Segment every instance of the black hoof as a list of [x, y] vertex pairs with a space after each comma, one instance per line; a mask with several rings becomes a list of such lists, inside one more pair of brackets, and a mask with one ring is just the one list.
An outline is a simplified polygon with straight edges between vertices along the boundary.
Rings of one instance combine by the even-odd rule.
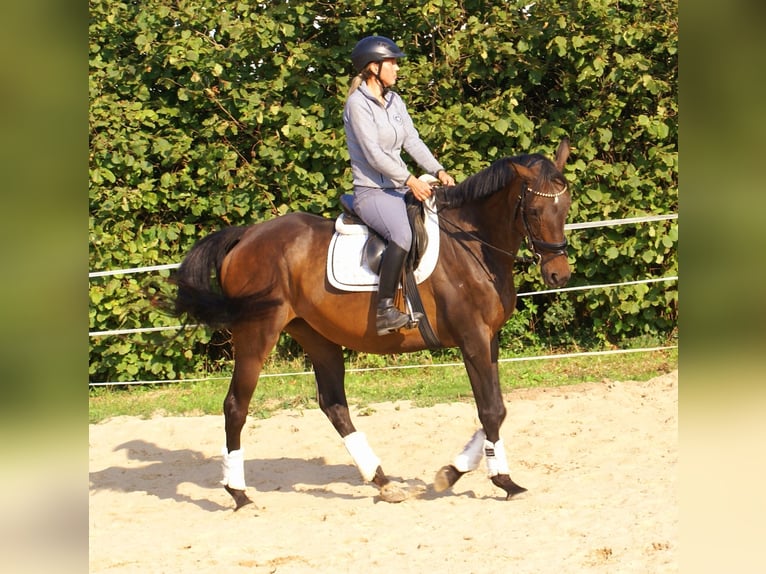
[[231, 488], [227, 485], [223, 486], [227, 492], [232, 496], [234, 500], [236, 505], [235, 512], [244, 506], [252, 503], [253, 501], [246, 495], [244, 490], [239, 490]]
[[527, 489], [517, 484], [506, 474], [501, 474], [491, 477], [492, 483], [505, 491], [507, 495], [505, 500], [510, 500], [513, 496], [527, 491]]
[[442, 467], [437, 473], [434, 480], [434, 490], [437, 492], [442, 492], [453, 486], [464, 473], [459, 471], [452, 465], [448, 465]]

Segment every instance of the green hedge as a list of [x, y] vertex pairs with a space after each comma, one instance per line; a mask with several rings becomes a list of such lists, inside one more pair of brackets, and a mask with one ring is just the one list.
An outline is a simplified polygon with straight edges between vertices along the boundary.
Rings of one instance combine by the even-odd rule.
[[[341, 115], [350, 75], [349, 51], [360, 37], [374, 32], [394, 38], [407, 53], [396, 88], [405, 99], [423, 138], [458, 181], [504, 156], [536, 151], [551, 155], [562, 136], [569, 135], [574, 149], [567, 170], [574, 196], [570, 223], [678, 212], [677, 1], [614, 0], [525, 2], [436, 0], [417, 6], [397, 0], [381, 1], [222, 3], [211, 0], [128, 2], [90, 0], [90, 150], [90, 267], [92, 271], [179, 262], [197, 239], [224, 226], [253, 223], [295, 210], [335, 217], [339, 195], [350, 190], [351, 181]], [[675, 282], [520, 299], [519, 311], [502, 331], [503, 346], [513, 350], [528, 345], [624, 344], [637, 339], [662, 340], [674, 336], [677, 320], [677, 288]], [[677, 274], [677, 221], [575, 231], [570, 234], [573, 284], [607, 283]], [[229, 350], [203, 332], [172, 335], [157, 333], [91, 338], [90, 373], [92, 381], [173, 378], [214, 370]], [[167, 274], [141, 274], [90, 279], [90, 331], [175, 324], [152, 305], [151, 295]], [[538, 270], [519, 270], [519, 291], [540, 289]], [[294, 352], [294, 344], [283, 339], [280, 352]]]

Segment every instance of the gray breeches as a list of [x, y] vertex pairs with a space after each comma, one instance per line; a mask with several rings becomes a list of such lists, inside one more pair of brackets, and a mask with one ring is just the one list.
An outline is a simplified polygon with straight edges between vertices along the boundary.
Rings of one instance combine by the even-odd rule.
[[389, 242], [394, 242], [407, 252], [411, 248], [412, 234], [407, 214], [404, 198], [405, 190], [370, 188], [354, 188], [354, 209], [359, 216], [368, 226], [376, 231]]

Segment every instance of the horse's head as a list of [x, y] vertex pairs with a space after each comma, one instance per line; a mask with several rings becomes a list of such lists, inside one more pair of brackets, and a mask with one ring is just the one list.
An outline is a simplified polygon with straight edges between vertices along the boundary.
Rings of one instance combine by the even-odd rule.
[[567, 257], [567, 241], [564, 234], [564, 227], [571, 202], [571, 198], [566, 180], [562, 172], [564, 165], [569, 157], [570, 149], [568, 139], [563, 139], [559, 146], [553, 162], [541, 156], [523, 156], [529, 160], [522, 163], [512, 162], [513, 168], [522, 180], [522, 187], [519, 198], [516, 216], [516, 224], [521, 226], [521, 233], [527, 238], [530, 248], [540, 263], [543, 280], [549, 287], [560, 287], [566, 284], [570, 277], [571, 272]]

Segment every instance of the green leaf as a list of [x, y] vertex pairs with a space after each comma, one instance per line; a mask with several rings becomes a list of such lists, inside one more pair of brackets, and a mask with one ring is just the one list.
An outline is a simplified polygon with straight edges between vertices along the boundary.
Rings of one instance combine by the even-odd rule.
[[593, 201], [598, 203], [602, 201], [603, 195], [600, 189], [596, 188], [586, 189], [587, 196]]
[[508, 130], [509, 126], [509, 122], [502, 117], [494, 122], [493, 126], [495, 130], [504, 135]]
[[657, 257], [657, 253], [653, 250], [646, 250], [641, 254], [641, 258], [647, 263], [652, 263], [655, 259]]

